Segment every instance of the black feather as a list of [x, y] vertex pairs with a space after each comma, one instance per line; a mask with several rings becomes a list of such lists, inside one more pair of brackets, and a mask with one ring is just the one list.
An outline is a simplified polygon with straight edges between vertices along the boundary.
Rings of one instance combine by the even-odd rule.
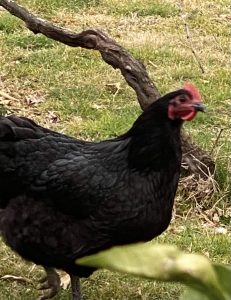
[[181, 156], [180, 135], [181, 121], [168, 119], [167, 113], [168, 103], [173, 97], [186, 92], [181, 90], [167, 95], [156, 102], [143, 112], [128, 132], [114, 139], [95, 143], [82, 141], [41, 127], [29, 119], [13, 116], [0, 118], [0, 208], [4, 208], [4, 215], [1, 219], [0, 228], [7, 243], [17, 252], [25, 258], [39, 264], [63, 269], [70, 273], [80, 276], [88, 276], [93, 270], [75, 265], [76, 258], [102, 250], [111, 246], [149, 240], [162, 233], [167, 227], [171, 219], [172, 209], [180, 173]]

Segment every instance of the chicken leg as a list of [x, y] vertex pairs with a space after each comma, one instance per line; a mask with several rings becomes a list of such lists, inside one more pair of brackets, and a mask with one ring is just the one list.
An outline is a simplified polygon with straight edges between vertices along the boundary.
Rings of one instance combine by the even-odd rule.
[[72, 296], [73, 296], [72, 300], [83, 300], [82, 296], [81, 295], [81, 290], [79, 277], [75, 276], [71, 274], [70, 275], [71, 280]]
[[53, 297], [59, 292], [60, 288], [60, 278], [58, 274], [55, 270], [54, 268], [46, 267], [44, 267], [44, 269], [46, 273], [46, 275], [39, 280], [39, 284], [40, 282], [38, 289], [42, 291], [43, 293], [44, 294], [40, 296], [38, 300], [42, 300], [49, 299]]

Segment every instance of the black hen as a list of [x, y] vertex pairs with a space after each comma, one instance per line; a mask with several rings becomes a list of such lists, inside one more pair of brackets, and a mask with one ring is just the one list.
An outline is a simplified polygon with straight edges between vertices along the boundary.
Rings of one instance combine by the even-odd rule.
[[0, 118], [0, 208], [4, 208], [4, 215], [1, 219], [0, 228], [7, 243], [24, 258], [49, 269], [54, 267], [64, 270], [72, 276], [73, 299], [79, 299], [78, 282], [75, 278], [90, 275], [93, 269], [76, 265], [74, 259], [117, 245], [150, 240], [163, 232], [168, 226], [171, 219], [172, 209], [180, 173], [181, 157], [180, 129], [184, 120], [192, 120], [198, 110], [203, 110], [199, 93], [192, 85], [188, 84], [183, 89], [167, 94], [149, 107], [140, 115], [128, 132], [117, 138], [96, 143], [83, 141], [54, 132], [39, 126], [29, 119], [12, 116]]

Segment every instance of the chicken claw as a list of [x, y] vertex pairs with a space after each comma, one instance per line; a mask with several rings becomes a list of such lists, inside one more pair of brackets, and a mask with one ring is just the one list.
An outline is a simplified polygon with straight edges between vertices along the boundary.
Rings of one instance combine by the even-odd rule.
[[71, 274], [70, 273], [71, 284], [72, 290], [72, 294], [73, 300], [84, 300], [81, 295], [81, 290], [79, 277], [75, 276]]
[[44, 267], [46, 273], [39, 281], [39, 285], [38, 290], [40, 290], [42, 291], [42, 295], [37, 299], [39, 300], [43, 300], [53, 298], [60, 290], [60, 278], [57, 272], [52, 268]]

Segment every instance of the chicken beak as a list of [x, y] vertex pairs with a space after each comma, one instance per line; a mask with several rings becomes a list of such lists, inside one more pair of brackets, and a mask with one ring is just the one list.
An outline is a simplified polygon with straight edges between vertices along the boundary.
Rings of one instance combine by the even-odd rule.
[[206, 106], [200, 102], [195, 102], [197, 103], [193, 103], [192, 105], [195, 109], [197, 111], [206, 112]]

